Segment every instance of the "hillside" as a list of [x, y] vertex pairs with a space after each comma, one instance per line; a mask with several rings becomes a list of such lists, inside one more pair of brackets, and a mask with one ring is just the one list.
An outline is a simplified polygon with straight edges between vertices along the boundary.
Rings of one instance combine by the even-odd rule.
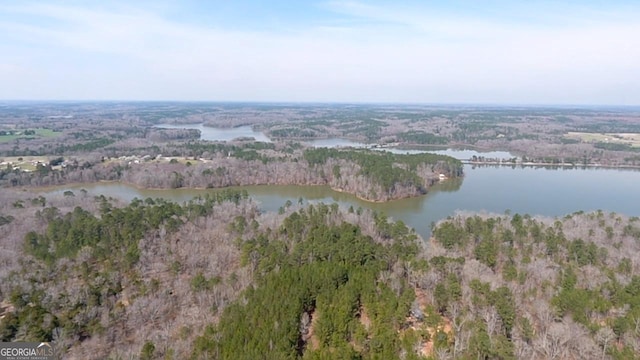
[[558, 219], [541, 219], [523, 215], [459, 215], [436, 225], [432, 241], [426, 244], [401, 222], [392, 222], [381, 214], [320, 204], [306, 206], [287, 204], [280, 213], [261, 213], [246, 193], [229, 191], [179, 204], [155, 199], [135, 200], [129, 204], [87, 194], [29, 198], [29, 193], [6, 192], [1, 209], [3, 236], [0, 334], [2, 341], [53, 341], [69, 358], [86, 359], [118, 358], [209, 359], [297, 359], [351, 358], [356, 359], [420, 359], [531, 358], [535, 359], [632, 358], [639, 352], [640, 311], [639, 268], [640, 220], [615, 214], [577, 213]]
[[[335, 205], [290, 206], [281, 214], [258, 212], [254, 202], [242, 193], [229, 191], [181, 205], [160, 200], [137, 200], [126, 206], [105, 198], [86, 195], [15, 200], [15, 217], [2, 228], [12, 233], [12, 239], [22, 231], [24, 240], [14, 246], [15, 253], [25, 253], [21, 260], [2, 259], [16, 271], [4, 274], [1, 289], [5, 306], [0, 331], [3, 341], [31, 340], [52, 341], [70, 358], [95, 359], [136, 356], [144, 358], [209, 358], [215, 353], [227, 354], [223, 358], [269, 354], [268, 358], [311, 357], [342, 353], [394, 357], [429, 338], [426, 334], [405, 329], [415, 293], [404, 275], [405, 269], [416, 263], [423, 250], [414, 233], [401, 223], [390, 223], [386, 217], [366, 211], [343, 212]], [[31, 220], [36, 227], [25, 226]]]
[[599, 213], [575, 213], [560, 219], [541, 219], [516, 214], [512, 216], [458, 216], [438, 224], [429, 251], [429, 269], [417, 283], [431, 295], [431, 300], [439, 313], [451, 321], [454, 332], [450, 342], [437, 349], [454, 358], [582, 359], [595, 358], [636, 359], [640, 351], [640, 235], [640, 220], [611, 213]]

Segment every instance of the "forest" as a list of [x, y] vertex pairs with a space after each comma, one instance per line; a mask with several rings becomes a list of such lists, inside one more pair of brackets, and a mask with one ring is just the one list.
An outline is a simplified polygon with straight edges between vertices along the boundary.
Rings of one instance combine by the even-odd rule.
[[[510, 164], [569, 164], [585, 166], [638, 167], [637, 109], [592, 109], [324, 104], [112, 103], [9, 104], [0, 111], [0, 341], [50, 341], [66, 359], [521, 359], [634, 359], [640, 351], [640, 218], [602, 211], [574, 213], [555, 218], [521, 214], [458, 213], [431, 225], [431, 237], [425, 240], [405, 224], [373, 210], [321, 203], [288, 201], [277, 211], [266, 211], [244, 191], [224, 188], [247, 185], [323, 185], [374, 203], [424, 195], [438, 181], [442, 189], [459, 187], [464, 176], [462, 161], [444, 155], [391, 153], [387, 148], [410, 149], [457, 148], [513, 152]], [[47, 193], [42, 187], [102, 182], [120, 182], [146, 189], [222, 188], [180, 203], [152, 198], [123, 201], [79, 188]], [[158, 124], [201, 124], [221, 128], [247, 126], [268, 136], [271, 143], [243, 137], [227, 141], [202, 140], [200, 130], [158, 128]], [[365, 143], [367, 148], [316, 148], [308, 141], [336, 138]], [[490, 163], [494, 160], [478, 156], [467, 160]]]
[[196, 124], [218, 128], [249, 126], [278, 143], [305, 142], [317, 139], [340, 138], [371, 144], [397, 144], [404, 148], [469, 148], [481, 151], [508, 151], [533, 163], [568, 163], [619, 167], [640, 165], [637, 136], [640, 132], [637, 120], [640, 113], [636, 107], [599, 108], [456, 106], [373, 104], [258, 104], [166, 102], [118, 102], [90, 103], [50, 103], [34, 104], [10, 103], [0, 109], [0, 133], [21, 135], [0, 135], [0, 157], [50, 156], [55, 155], [82, 157], [81, 163], [96, 156], [120, 157], [136, 153], [143, 149], [170, 148], [179, 152], [185, 143], [200, 138], [199, 130], [161, 129], [154, 126], [161, 124], [179, 125]]
[[640, 280], [637, 255], [640, 247], [640, 220], [636, 217], [628, 218], [617, 214], [598, 211], [593, 213], [578, 212], [559, 219], [541, 219], [519, 214], [499, 216], [461, 215], [446, 220], [435, 229], [429, 253], [431, 268], [423, 279], [423, 286], [432, 289], [431, 299], [436, 311], [452, 324], [451, 341], [440, 349], [453, 358], [514, 358], [571, 359], [603, 358], [624, 359], [636, 358], [640, 352]]
[[52, 341], [71, 358], [220, 359], [264, 358], [291, 359], [349, 358], [354, 359], [580, 359], [587, 358], [630, 359], [640, 351], [640, 282], [639, 272], [640, 220], [613, 213], [576, 213], [555, 219], [516, 214], [459, 214], [434, 225], [433, 238], [426, 243], [404, 224], [372, 211], [321, 204], [310, 205], [286, 203], [280, 213], [261, 213], [247, 193], [229, 190], [178, 204], [158, 199], [137, 199], [128, 204], [86, 193], [29, 198], [27, 193], [7, 192], [1, 210], [7, 245], [2, 253], [0, 337], [4, 341]]
[[447, 156], [431, 154], [403, 155], [371, 150], [341, 149], [305, 149], [292, 145], [253, 143], [228, 144], [201, 142], [188, 142], [178, 150], [169, 153], [173, 155], [165, 157], [154, 155], [164, 149], [157, 149], [152, 157], [147, 149], [138, 156], [96, 159], [95, 163], [62, 157], [63, 167], [49, 161], [35, 166], [33, 171], [26, 172], [11, 168], [0, 169], [0, 183], [12, 186], [44, 186], [103, 181], [118, 181], [146, 188], [217, 188], [247, 185], [327, 185], [337, 190], [348, 192], [368, 201], [384, 201], [422, 195], [443, 175], [449, 178], [463, 177], [462, 162]]

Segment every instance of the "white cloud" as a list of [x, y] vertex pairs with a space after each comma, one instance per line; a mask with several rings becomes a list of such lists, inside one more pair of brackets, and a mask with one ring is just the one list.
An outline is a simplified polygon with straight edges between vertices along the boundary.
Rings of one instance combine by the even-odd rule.
[[638, 104], [640, 95], [640, 24], [627, 14], [610, 13], [602, 17], [555, 16], [551, 25], [537, 26], [532, 21], [521, 24], [484, 18], [460, 17], [411, 9], [377, 7], [354, 2], [329, 3], [332, 10], [354, 17], [354, 21], [316, 26], [294, 32], [235, 31], [178, 22], [148, 10], [126, 7], [103, 9], [43, 4], [31, 4], [0, 7], [0, 12], [17, 15], [11, 20], [0, 20], [0, 28], [6, 40], [0, 40], [0, 52], [11, 55], [0, 59], [0, 76], [6, 86], [0, 87], [0, 98], [50, 98], [309, 101], [489, 102], [496, 103], [587, 103]]

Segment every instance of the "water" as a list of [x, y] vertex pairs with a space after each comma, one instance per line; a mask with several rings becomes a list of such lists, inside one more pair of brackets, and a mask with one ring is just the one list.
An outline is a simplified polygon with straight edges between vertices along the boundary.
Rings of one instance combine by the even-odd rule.
[[474, 150], [464, 149], [427, 150], [413, 150], [409, 149], [387, 148], [380, 149], [381, 150], [389, 151], [395, 154], [411, 154], [430, 153], [449, 156], [461, 160], [468, 160], [475, 156], [493, 159], [500, 159], [505, 160], [514, 158], [516, 156], [508, 152], [500, 151], [492, 151], [482, 152]]
[[[493, 159], [511, 159], [517, 157], [509, 152], [501, 151], [493, 151], [483, 152], [467, 149], [455, 149], [433, 150], [409, 149], [405, 149], [390, 147], [376, 148], [371, 150], [386, 151], [396, 154], [413, 154], [430, 153], [450, 156], [460, 160], [468, 160], [475, 156]], [[328, 138], [309, 141], [306, 144], [313, 147], [326, 147], [330, 148], [343, 147], [366, 148], [372, 146], [369, 144], [361, 143], [346, 139], [340, 138]]]
[[[217, 141], [230, 141], [242, 137], [249, 138], [253, 138], [257, 141], [264, 142], [272, 142], [264, 133], [255, 131], [249, 126], [243, 126], [232, 128], [217, 128], [205, 126], [202, 124], [183, 124], [179, 125], [167, 124], [160, 124], [155, 127], [169, 129], [195, 129], [200, 130], [201, 134], [200, 140]], [[396, 148], [373, 148], [373, 150], [386, 151], [396, 154], [409, 154], [432, 153], [450, 156], [462, 160], [469, 160], [473, 155], [494, 159], [510, 159], [516, 156], [508, 152], [501, 151], [479, 152], [474, 150], [462, 149], [430, 150], [402, 149]], [[329, 138], [327, 139], [318, 139], [306, 142], [306, 144], [312, 147], [323, 147], [332, 148], [343, 147], [366, 148], [372, 145], [341, 138]]]
[[368, 146], [368, 144], [357, 142], [351, 140], [339, 138], [329, 138], [327, 139], [319, 139], [306, 142], [306, 144], [312, 147], [325, 147], [329, 148], [344, 147], [348, 147], [363, 148]]
[[[396, 220], [402, 220], [425, 238], [430, 237], [430, 224], [463, 210], [502, 213], [508, 210], [516, 213], [556, 217], [582, 210], [587, 211], [599, 210], [616, 212], [633, 216], [640, 216], [640, 171], [607, 169], [554, 169], [538, 167], [515, 168], [491, 166], [475, 167], [465, 164], [465, 178], [448, 180], [433, 187], [426, 196], [381, 203], [369, 203], [348, 194], [336, 192], [325, 186], [255, 186], [239, 187], [247, 190], [264, 211], [277, 211], [288, 200], [295, 204], [300, 197], [306, 202], [338, 203], [346, 209], [350, 206], [368, 208], [385, 213]], [[95, 195], [100, 194], [130, 200], [134, 198], [161, 197], [180, 202], [186, 201], [195, 196], [216, 190], [173, 189], [169, 190], [143, 190], [117, 183], [96, 183], [81, 186], [61, 187], [53, 191], [60, 193], [66, 190], [77, 191], [82, 187]]]
[[465, 149], [448, 149], [444, 150], [427, 151], [431, 153], [450, 156], [462, 160], [466, 160], [470, 159], [474, 156], [483, 157], [493, 159], [501, 159], [503, 160], [515, 158], [516, 156], [508, 152], [502, 151], [489, 151], [485, 152], [473, 150]]
[[242, 126], [231, 128], [217, 128], [205, 126], [202, 124], [182, 124], [178, 125], [166, 124], [160, 124], [155, 126], [155, 127], [167, 129], [193, 129], [200, 130], [201, 135], [200, 140], [217, 141], [230, 141], [239, 138], [253, 138], [257, 141], [262, 142], [272, 142], [264, 133], [255, 131], [249, 126]]

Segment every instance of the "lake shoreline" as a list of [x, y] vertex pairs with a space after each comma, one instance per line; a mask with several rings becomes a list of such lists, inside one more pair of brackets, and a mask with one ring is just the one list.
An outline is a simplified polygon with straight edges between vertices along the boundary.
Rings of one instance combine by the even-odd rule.
[[580, 165], [569, 163], [536, 163], [532, 162], [516, 163], [496, 161], [480, 161], [460, 160], [464, 165], [481, 166], [497, 166], [521, 168], [542, 167], [551, 167], [573, 169], [589, 169], [587, 168], [595, 169], [599, 168], [606, 169], [637, 170], [640, 170], [640, 165], [616, 165], [594, 164]]
[[140, 191], [177, 191], [184, 190], [205, 191], [210, 190], [212, 191], [248, 187], [292, 186], [309, 187], [325, 187], [337, 193], [343, 193], [354, 197], [362, 201], [373, 204], [383, 204], [405, 199], [418, 198], [425, 195], [430, 191], [413, 196], [409, 196], [394, 198], [387, 200], [373, 200], [362, 197], [354, 193], [349, 192], [342, 189], [333, 187], [328, 184], [260, 184], [238, 185], [219, 187], [183, 187], [175, 188], [147, 187], [131, 182], [120, 180], [98, 180], [93, 182], [74, 182], [56, 185], [28, 187], [23, 186], [9, 187], [24, 192], [30, 191], [39, 192], [48, 192], [67, 187], [71, 187], [76, 188], [84, 186], [92, 186], [98, 184], [118, 184], [127, 186]]
[[[425, 195], [380, 203], [362, 200], [349, 193], [336, 191], [327, 185], [290, 186], [280, 185], [271, 185], [228, 187], [229, 189], [246, 190], [252, 199], [260, 203], [260, 211], [275, 212], [288, 201], [295, 203], [300, 199], [309, 202], [337, 203], [344, 208], [367, 208], [386, 215], [395, 220], [401, 220], [416, 231], [424, 240], [431, 236], [430, 224], [453, 215], [458, 211], [501, 213], [505, 212], [556, 217], [579, 211], [601, 210], [635, 216], [640, 216], [635, 199], [640, 196], [640, 171], [633, 169], [617, 169], [589, 168], [579, 171], [563, 171], [557, 167], [521, 167], [514, 169], [504, 166], [477, 166], [474, 170], [471, 165], [466, 165], [464, 180], [456, 179], [434, 184]], [[164, 198], [181, 204], [198, 196], [204, 196], [207, 191], [220, 191], [224, 189], [193, 189], [187, 188], [150, 190], [120, 181], [111, 180], [70, 183], [65, 185], [13, 187], [15, 191], [33, 192], [32, 197], [45, 196], [63, 196], [64, 190], [71, 190], [78, 196], [84, 196], [79, 192], [84, 185], [90, 196], [102, 195], [128, 202], [135, 198]], [[579, 170], [574, 167], [565, 170]]]

